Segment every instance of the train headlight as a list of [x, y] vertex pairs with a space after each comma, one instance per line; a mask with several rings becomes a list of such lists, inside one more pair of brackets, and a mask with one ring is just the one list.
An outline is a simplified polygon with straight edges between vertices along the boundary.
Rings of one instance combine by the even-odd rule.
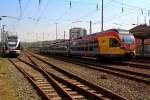
[[9, 50], [5, 50], [5, 54], [9, 54]]
[[20, 54], [20, 50], [18, 50], [17, 49], [16, 54]]

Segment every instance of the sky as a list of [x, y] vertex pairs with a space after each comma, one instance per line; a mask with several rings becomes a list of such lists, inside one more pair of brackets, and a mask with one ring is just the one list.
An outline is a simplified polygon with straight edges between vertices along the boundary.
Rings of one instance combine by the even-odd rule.
[[[60, 39], [64, 38], [64, 30], [65, 32], [65, 38], [69, 38], [69, 29], [73, 27], [82, 27], [86, 29], [87, 29], [89, 35], [89, 28], [90, 24], [89, 22], [91, 19], [92, 23], [92, 33], [101, 31], [101, 4], [102, 0], [40, 0], [40, 4], [38, 0], [0, 0], [0, 16], [8, 16], [6, 17], [2, 17], [2, 20], [0, 20], [0, 26], [5, 25], [5, 30], [12, 34], [18, 35], [22, 42], [23, 41], [31, 42], [47, 40], [55, 40], [56, 38], [56, 22], [57, 24], [57, 30], [58, 36], [57, 34], [58, 39]], [[146, 23], [149, 24], [150, 14], [150, 0], [104, 0], [104, 30], [115, 28], [127, 29], [128, 30], [134, 27], [137, 25]]]

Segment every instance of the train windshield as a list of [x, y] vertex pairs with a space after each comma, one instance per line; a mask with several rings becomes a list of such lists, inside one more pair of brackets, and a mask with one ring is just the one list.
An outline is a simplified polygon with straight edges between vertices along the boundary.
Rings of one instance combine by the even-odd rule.
[[133, 44], [134, 39], [133, 36], [127, 36], [129, 35], [125, 36], [122, 36], [122, 39], [125, 44]]
[[10, 46], [16, 46], [16, 42], [14, 41], [9, 41], [8, 44]]
[[17, 36], [9, 36], [7, 39], [8, 43], [9, 41], [11, 45], [13, 43], [16, 42], [17, 42], [18, 38]]
[[119, 34], [129, 34], [131, 33], [127, 30], [122, 29], [118, 29]]
[[19, 38], [16, 36], [10, 36], [9, 35], [8, 40], [17, 40]]

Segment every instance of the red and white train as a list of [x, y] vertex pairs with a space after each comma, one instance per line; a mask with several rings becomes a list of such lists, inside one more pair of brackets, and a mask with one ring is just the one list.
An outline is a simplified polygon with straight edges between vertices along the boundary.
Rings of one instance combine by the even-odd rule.
[[77, 56], [90, 57], [94, 57], [99, 59], [108, 58], [114, 58], [112, 59], [118, 58], [124, 60], [124, 58], [128, 60], [132, 59], [135, 56], [136, 52], [135, 53], [136, 46], [135, 39], [133, 35], [129, 31], [121, 29], [112, 29], [101, 32], [99, 32], [89, 35], [84, 35], [80, 37], [78, 37], [74, 39], [65, 40], [58, 42], [52, 43], [48, 45], [41, 48], [41, 52], [49, 53], [54, 54], [68, 55]]

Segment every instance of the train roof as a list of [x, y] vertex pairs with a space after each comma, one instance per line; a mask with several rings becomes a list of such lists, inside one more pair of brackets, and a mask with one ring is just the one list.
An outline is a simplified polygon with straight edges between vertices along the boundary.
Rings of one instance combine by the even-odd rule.
[[10, 35], [7, 37], [19, 37], [16, 35]]
[[70, 40], [67, 39], [63, 40], [65, 39], [61, 39], [59, 40], [55, 40], [50, 43], [51, 44], [55, 44], [64, 42], [68, 42]]
[[109, 29], [102, 32], [97, 32], [92, 34], [102, 33], [101, 34], [111, 31], [114, 31], [118, 33], [121, 32], [129, 32], [129, 30], [123, 29]]
[[110, 30], [106, 30], [102, 32], [97, 32], [92, 34], [86, 35], [82, 37], [77, 38], [77, 39], [88, 38], [97, 37], [99, 35], [105, 35], [105, 33], [107, 33], [111, 31], [112, 33], [112, 31], [117, 33], [120, 34], [127, 34], [125, 35], [131, 34], [128, 30], [124, 29], [108, 29]]
[[7, 39], [18, 39], [18, 36], [16, 35], [10, 35], [12, 36], [8, 36]]

